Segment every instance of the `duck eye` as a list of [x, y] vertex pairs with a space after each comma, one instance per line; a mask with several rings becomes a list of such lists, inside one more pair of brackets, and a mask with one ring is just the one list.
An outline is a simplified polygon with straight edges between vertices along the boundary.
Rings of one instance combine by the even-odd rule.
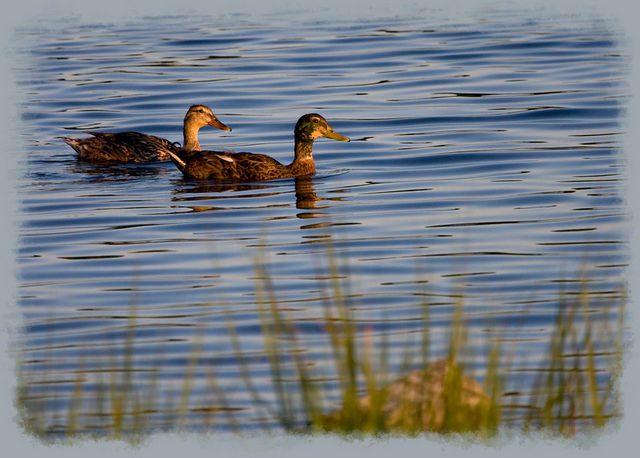
[[317, 124], [319, 122], [317, 118], [316, 120], [315, 117], [312, 121]]

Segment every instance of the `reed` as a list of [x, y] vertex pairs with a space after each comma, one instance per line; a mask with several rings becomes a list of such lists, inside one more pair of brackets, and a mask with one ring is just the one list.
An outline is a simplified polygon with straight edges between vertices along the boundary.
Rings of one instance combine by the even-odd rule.
[[[339, 432], [345, 434], [377, 434], [400, 433], [412, 435], [427, 431], [454, 433], [471, 431], [484, 438], [493, 437], [503, 423], [503, 390], [513, 355], [507, 356], [498, 339], [484, 341], [487, 357], [482, 393], [478, 391], [472, 380], [465, 375], [464, 359], [475, 350], [468, 340], [468, 330], [464, 315], [464, 295], [460, 294], [452, 317], [444, 368], [448, 368], [438, 387], [434, 389], [429, 368], [438, 361], [430, 358], [429, 303], [421, 303], [420, 357], [421, 383], [402, 382], [411, 364], [411, 354], [407, 352], [399, 373], [389, 373], [387, 334], [381, 333], [377, 337], [370, 332], [357, 330], [358, 321], [348, 303], [333, 251], [329, 245], [327, 252], [331, 290], [324, 294], [329, 298], [324, 304], [324, 327], [331, 347], [341, 402], [336, 406], [328, 406], [322, 399], [321, 390], [313, 388], [312, 380], [318, 377], [309, 371], [314, 362], [302, 360], [303, 350], [294, 346], [286, 350], [273, 345], [277, 341], [297, 342], [295, 328], [285, 311], [279, 309], [272, 281], [262, 262], [259, 278], [263, 281], [257, 287], [269, 297], [269, 307], [262, 309], [261, 316], [266, 350], [271, 361], [272, 377], [282, 400], [286, 393], [286, 403], [281, 402], [281, 426], [289, 431]], [[580, 295], [559, 292], [559, 308], [547, 356], [541, 360], [548, 362], [548, 367], [535, 368], [540, 374], [529, 392], [528, 415], [518, 423], [520, 431], [544, 431], [548, 433], [573, 436], [581, 431], [602, 429], [609, 421], [620, 416], [617, 382], [620, 373], [624, 331], [624, 294], [620, 293], [618, 303], [601, 312], [590, 306], [591, 295], [584, 280]], [[278, 382], [287, 369], [282, 357], [287, 351], [295, 356], [298, 373], [297, 390], [287, 390]], [[421, 401], [415, 393], [399, 396], [392, 391], [400, 386], [407, 391], [422, 389], [436, 399]], [[299, 395], [305, 417], [297, 419], [291, 396]], [[390, 406], [388, 402], [390, 395], [400, 399], [400, 405]], [[610, 315], [618, 315], [617, 327], [612, 329]], [[605, 375], [607, 383], [598, 382], [598, 375]], [[607, 360], [605, 370], [597, 359]], [[373, 349], [380, 348], [377, 362]], [[380, 346], [373, 342], [378, 337]], [[306, 424], [306, 429], [295, 425]]]
[[[626, 295], [622, 292], [617, 304], [611, 303], [601, 310], [591, 309], [590, 296], [583, 281], [583, 287], [577, 298], [564, 294], [560, 303], [548, 352], [550, 364], [548, 368], [542, 368], [534, 386], [531, 402], [532, 407], [526, 421], [525, 430], [540, 429], [567, 436], [574, 436], [580, 429], [584, 432], [601, 430], [610, 420], [621, 418], [621, 409], [618, 388], [625, 335], [624, 320]], [[611, 315], [618, 315], [616, 328], [611, 327]], [[598, 376], [605, 376], [605, 382], [598, 382]]]
[[[471, 342], [464, 310], [464, 294], [459, 294], [450, 321], [446, 353], [436, 357], [432, 347], [431, 304], [424, 300], [415, 307], [420, 323], [417, 345], [407, 344], [401, 363], [393, 365], [388, 333], [361, 324], [350, 300], [348, 269], [340, 264], [331, 244], [326, 247], [327, 271], [318, 275], [318, 283], [324, 297], [323, 316], [317, 318], [325, 333], [332, 366], [331, 375], [319, 367], [304, 347], [294, 314], [282, 306], [262, 252], [255, 259], [255, 299], [274, 398], [266, 401], [252, 379], [250, 367], [230, 309], [224, 306], [225, 324], [242, 381], [257, 412], [277, 423], [282, 430], [297, 434], [337, 433], [351, 436], [400, 434], [412, 436], [428, 432], [448, 434], [470, 433], [473, 438], [490, 439], [501, 431], [522, 432], [543, 432], [570, 437], [602, 430], [621, 415], [618, 385], [624, 346], [625, 287], [620, 287], [619, 299], [602, 308], [594, 304], [586, 279], [579, 294], [559, 293], [557, 314], [545, 360], [548, 366], [535, 368], [538, 374], [533, 386], [518, 393], [527, 399], [516, 406], [527, 410], [528, 414], [516, 419], [505, 416], [509, 406], [503, 388], [507, 384], [513, 357], [497, 338]], [[101, 437], [136, 442], [154, 430], [192, 430], [194, 414], [204, 414], [202, 425], [207, 429], [220, 428], [242, 433], [245, 426], [237, 418], [214, 365], [206, 365], [202, 339], [207, 324], [199, 322], [176, 400], [160, 396], [160, 366], [151, 370], [149, 382], [142, 390], [133, 383], [137, 305], [133, 300], [118, 356], [114, 355], [104, 369], [91, 398], [85, 386], [87, 382], [86, 360], [81, 358], [72, 381], [72, 393], [64, 411], [50, 410], [52, 401], [39, 395], [22, 370], [25, 355], [19, 355], [17, 403], [25, 431], [44, 440]], [[472, 360], [478, 350], [485, 355], [482, 385], [470, 376], [465, 361]], [[193, 395], [198, 369], [203, 367], [209, 395], [204, 406]], [[164, 415], [164, 423], [158, 425], [157, 417]], [[423, 291], [415, 296], [428, 297]]]

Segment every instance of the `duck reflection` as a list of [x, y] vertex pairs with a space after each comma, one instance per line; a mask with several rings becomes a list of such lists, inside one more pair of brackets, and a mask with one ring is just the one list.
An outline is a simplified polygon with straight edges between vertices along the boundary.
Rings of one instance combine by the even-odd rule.
[[[311, 177], [295, 177], [295, 186], [296, 208], [301, 209], [312, 209], [317, 208], [317, 202], [321, 200], [314, 191], [313, 182]], [[300, 217], [310, 217], [308, 216], [299, 216]]]
[[[197, 181], [186, 179], [174, 180], [175, 187], [173, 193], [176, 194], [202, 194], [219, 193], [240, 192], [254, 190], [264, 190], [278, 188], [273, 184], [246, 184], [217, 182], [213, 181], [207, 182]], [[273, 193], [263, 193], [242, 195], [244, 197], [258, 197], [266, 195], [278, 194], [275, 192]], [[190, 196], [186, 198], [176, 198], [173, 200], [196, 200], [201, 196]], [[202, 196], [201, 198], [205, 199], [210, 198], [214, 199], [219, 198], [227, 198], [231, 196]]]
[[174, 172], [164, 163], [151, 163], [143, 165], [110, 164], [98, 163], [92, 163], [75, 160], [69, 168], [72, 173], [77, 174], [81, 174], [89, 176], [91, 181], [102, 182], [120, 181], [143, 177], [156, 177]]
[[[242, 198], [257, 199], [291, 193], [290, 181], [263, 182], [258, 184], [247, 184], [193, 181], [184, 179], [175, 180], [174, 196], [172, 200], [176, 202], [192, 202]], [[303, 210], [310, 210], [326, 208], [317, 204], [324, 199], [317, 195], [314, 188], [313, 177], [298, 177], [294, 179], [296, 208]], [[197, 212], [226, 209], [223, 206], [188, 205], [192, 210]], [[326, 215], [319, 212], [305, 212], [295, 215], [299, 218], [312, 218]]]

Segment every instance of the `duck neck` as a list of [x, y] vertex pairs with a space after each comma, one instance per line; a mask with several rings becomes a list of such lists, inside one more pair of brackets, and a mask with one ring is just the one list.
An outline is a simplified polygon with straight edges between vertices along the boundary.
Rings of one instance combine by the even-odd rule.
[[296, 139], [295, 146], [295, 154], [294, 161], [288, 167], [294, 172], [295, 176], [310, 175], [315, 173], [315, 166], [312, 154], [312, 149], [313, 141], [308, 141]]
[[196, 123], [191, 120], [187, 119], [184, 123], [183, 132], [183, 149], [189, 151], [200, 151], [201, 149], [200, 145], [198, 141], [198, 132], [200, 127]]

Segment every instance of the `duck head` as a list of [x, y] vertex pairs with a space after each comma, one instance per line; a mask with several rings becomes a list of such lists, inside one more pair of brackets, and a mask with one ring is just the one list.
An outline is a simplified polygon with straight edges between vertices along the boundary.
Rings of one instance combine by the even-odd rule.
[[325, 137], [340, 141], [350, 141], [350, 139], [334, 131], [327, 122], [321, 115], [314, 113], [306, 114], [299, 118], [294, 131], [296, 141], [311, 142], [320, 137]]
[[225, 131], [231, 131], [232, 129], [221, 122], [217, 119], [210, 108], [204, 105], [192, 105], [189, 109], [185, 116], [184, 123], [187, 124], [196, 126], [198, 129], [206, 125], [212, 126]]

